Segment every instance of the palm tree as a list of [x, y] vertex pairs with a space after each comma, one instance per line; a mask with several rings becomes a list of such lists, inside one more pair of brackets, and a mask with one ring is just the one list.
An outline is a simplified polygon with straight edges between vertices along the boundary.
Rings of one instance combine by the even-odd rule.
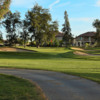
[[97, 44], [97, 46], [100, 46], [100, 20], [96, 19], [93, 23], [93, 25], [96, 29], [96, 33], [95, 37]]

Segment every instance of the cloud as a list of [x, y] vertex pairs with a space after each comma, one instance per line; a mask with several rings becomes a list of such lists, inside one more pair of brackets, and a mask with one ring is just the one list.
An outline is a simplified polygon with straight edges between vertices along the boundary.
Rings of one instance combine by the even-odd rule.
[[97, 1], [95, 6], [100, 7], [100, 0]]
[[94, 20], [96, 18], [70, 18], [71, 21], [84, 22], [90, 22]]
[[70, 4], [70, 2], [66, 2], [66, 3], [59, 4], [58, 7], [62, 7]]
[[56, 0], [56, 1], [52, 3], [49, 7], [50, 11], [53, 7], [54, 6], [60, 2], [60, 0]]

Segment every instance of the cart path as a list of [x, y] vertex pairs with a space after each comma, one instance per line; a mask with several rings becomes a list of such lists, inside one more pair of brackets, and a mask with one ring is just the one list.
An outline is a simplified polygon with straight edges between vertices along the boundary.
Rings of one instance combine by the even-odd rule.
[[100, 84], [93, 82], [89, 80], [85, 79], [75, 76], [73, 76], [61, 73], [49, 71], [35, 70], [18, 69], [9, 69], [1, 68], [0, 71], [0, 73], [13, 75], [18, 76], [23, 78], [28, 79], [34, 82], [35, 82], [41, 87], [48, 99], [49, 100], [100, 100]]

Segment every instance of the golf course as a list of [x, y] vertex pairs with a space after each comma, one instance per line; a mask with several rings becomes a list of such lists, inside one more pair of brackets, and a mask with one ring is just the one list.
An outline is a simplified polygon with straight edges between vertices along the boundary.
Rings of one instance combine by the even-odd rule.
[[0, 0], [0, 100], [100, 100], [100, 0], [86, 0], [86, 2], [79, 0], [75, 1], [75, 0], [20, 0]]
[[[76, 55], [73, 53], [75, 50], [64, 48], [46, 48], [41, 47], [41, 48], [30, 47], [26, 47], [27, 50], [33, 50], [33, 52], [5, 52], [1, 51], [0, 54], [0, 68], [16, 68], [29, 69], [46, 70], [60, 72], [68, 74], [75, 75], [89, 79], [94, 80], [92, 81], [100, 82], [100, 56], [86, 56]], [[18, 47], [21, 48], [23, 47]]]
[[[0, 50], [0, 65], [1, 71], [3, 74], [2, 69], [7, 68], [8, 70], [10, 69], [17, 69], [38, 70], [51, 71], [58, 72], [81, 77], [84, 78], [100, 83], [100, 57], [99, 55], [95, 55], [93, 56], [92, 54], [86, 55], [78, 55], [74, 53], [77, 52], [85, 53], [88, 51], [79, 48], [75, 48], [49, 47], [42, 47], [38, 48], [34, 47], [26, 47], [25, 49], [22, 47], [16, 47], [18, 48], [11, 47], [13, 48], [7, 47], [1, 47]], [[13, 100], [47, 100], [43, 93], [35, 84], [23, 79], [12, 76], [4, 75], [1, 74], [0, 77], [0, 84], [1, 90], [0, 94], [2, 99], [0, 100], [6, 100], [4, 99]], [[6, 75], [8, 71], [7, 72], [5, 72]], [[11, 90], [12, 88], [12, 91], [8, 91]], [[74, 81], [73, 78], [72, 80]], [[6, 69], [4, 70], [6, 71]], [[17, 71], [16, 73], [18, 73]], [[75, 79], [77, 79], [76, 77]], [[56, 97], [55, 95], [54, 97]], [[66, 100], [66, 98], [64, 99]], [[24, 73], [23, 74], [24, 76]], [[20, 74], [19, 75], [20, 77]], [[5, 92], [2, 92], [3, 91]], [[31, 92], [32, 91], [34, 92]], [[9, 96], [10, 95], [12, 96]]]

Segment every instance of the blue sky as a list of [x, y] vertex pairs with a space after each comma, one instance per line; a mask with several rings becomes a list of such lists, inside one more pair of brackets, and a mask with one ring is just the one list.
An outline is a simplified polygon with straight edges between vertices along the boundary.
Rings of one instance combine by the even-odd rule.
[[45, 8], [48, 8], [49, 9], [52, 16], [53, 21], [54, 20], [57, 20], [59, 23], [59, 30], [60, 32], [62, 28], [62, 24], [64, 23], [64, 11], [66, 10], [68, 12], [70, 23], [72, 29], [72, 33], [75, 37], [76, 36], [82, 33], [89, 31], [95, 31], [95, 28], [93, 28], [92, 24], [95, 19], [100, 19], [100, 0], [12, 0], [12, 3], [10, 8], [12, 12], [17, 11], [19, 11], [21, 14], [22, 18], [24, 18], [25, 13], [34, 6], [35, 3], [37, 3]]

